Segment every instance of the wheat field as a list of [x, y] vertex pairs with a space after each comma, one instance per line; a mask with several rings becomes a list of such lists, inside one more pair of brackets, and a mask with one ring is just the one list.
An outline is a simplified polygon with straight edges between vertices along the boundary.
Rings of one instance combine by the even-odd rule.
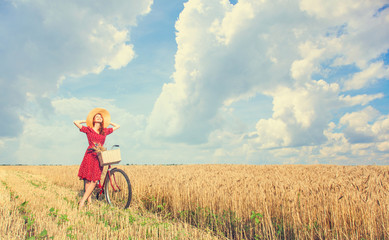
[[133, 200], [129, 209], [123, 210], [110, 207], [104, 200], [94, 200], [92, 205], [81, 211], [77, 211], [77, 203], [82, 194], [83, 184], [77, 177], [78, 166], [0, 166], [0, 201], [2, 205], [0, 229], [1, 239], [182, 239], [389, 239], [389, 166], [345, 166], [323, 165], [288, 165], [266, 166], [240, 165], [189, 165], [167, 166], [117, 165], [129, 175], [133, 189]]

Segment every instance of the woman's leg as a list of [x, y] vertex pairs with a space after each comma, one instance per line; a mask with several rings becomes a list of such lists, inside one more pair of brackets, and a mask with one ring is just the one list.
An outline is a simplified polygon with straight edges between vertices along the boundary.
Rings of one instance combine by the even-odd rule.
[[82, 198], [80, 201], [79, 205], [79, 209], [83, 208], [86, 200], [90, 198], [91, 197], [91, 193], [92, 193], [96, 185], [96, 181], [87, 181], [86, 183], [84, 196]]
[[[91, 181], [85, 180], [86, 181], [85, 184], [85, 189], [84, 187], [85, 191], [86, 191], [86, 190], [91, 183]], [[88, 198], [88, 203], [91, 203], [92, 201], [92, 194], [90, 194]]]
[[[92, 191], [87, 200], [88, 200], [88, 204], [91, 204], [92, 202], [92, 194], [94, 189], [93, 187]], [[95, 183], [95, 185], [96, 185], [96, 184]]]

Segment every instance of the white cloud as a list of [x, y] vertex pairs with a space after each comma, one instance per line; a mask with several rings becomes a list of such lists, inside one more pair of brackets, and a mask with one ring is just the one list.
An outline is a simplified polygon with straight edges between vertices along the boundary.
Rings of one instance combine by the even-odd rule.
[[[354, 65], [361, 69], [361, 73], [367, 70], [371, 64], [374, 69], [375, 62], [382, 54], [387, 52], [389, 45], [387, 40], [389, 36], [389, 31], [385, 31], [385, 26], [389, 26], [389, 9], [385, 9], [379, 12], [378, 10], [386, 4], [381, 1], [327, 1], [317, 0], [313, 1], [305, 0], [300, 0], [300, 6], [301, 10], [305, 11], [313, 17], [321, 21], [322, 30], [326, 33], [323, 39], [314, 38], [318, 44], [326, 49], [325, 57], [334, 60], [333, 66]], [[345, 90], [355, 89], [351, 85]], [[360, 79], [358, 82], [364, 81]]]
[[360, 105], [364, 106], [371, 102], [371, 101], [385, 97], [383, 96], [385, 95], [381, 93], [377, 93], [379, 94], [369, 95], [365, 94], [353, 96], [348, 96], [350, 95], [344, 96], [340, 96], [339, 99], [347, 105], [351, 106]]
[[385, 142], [382, 142], [377, 144], [377, 149], [380, 151], [385, 152], [389, 152], [389, 141]]
[[341, 2], [334, 0], [324, 1], [326, 0], [300, 0], [300, 6], [302, 10], [306, 11], [310, 14], [317, 16], [320, 18], [329, 19], [335, 18], [336, 19], [345, 19], [349, 20], [351, 16], [354, 20], [355, 15], [363, 16], [369, 14], [373, 15], [378, 8], [380, 8], [382, 3], [378, 1], [374, 2], [374, 1], [369, 2], [361, 1], [345, 0]]
[[375, 109], [369, 106], [360, 111], [345, 114], [340, 120], [338, 127], [334, 123], [330, 123], [328, 128], [323, 132], [327, 138], [327, 142], [317, 147], [321, 153], [316, 156], [320, 159], [330, 159], [333, 163], [340, 164], [388, 164], [389, 140], [389, 115], [382, 115]]
[[377, 136], [377, 140], [380, 141], [385, 141], [389, 142], [389, 115], [385, 115], [381, 116], [376, 120], [372, 126], [372, 130], [375, 135]]
[[[197, 0], [187, 2], [176, 24], [178, 48], [175, 59], [175, 72], [173, 76], [174, 82], [165, 85], [155, 105], [149, 121], [148, 131], [151, 135], [176, 141], [183, 141], [191, 143], [205, 142], [209, 133], [220, 125], [220, 110], [224, 105], [255, 95], [259, 90], [272, 88], [279, 82], [286, 82], [291, 60], [288, 54], [296, 51], [294, 44], [295, 35], [292, 30], [285, 32], [281, 25], [285, 24], [286, 28], [294, 26], [294, 22], [285, 21], [275, 22], [273, 27], [269, 28], [269, 20], [276, 18], [280, 19], [288, 11], [287, 7], [279, 9], [278, 5], [255, 1], [240, 1], [233, 6], [226, 1], [205, 1]], [[291, 9], [297, 9], [297, 5], [291, 5]], [[295, 13], [289, 13], [291, 19]], [[292, 40], [289, 42], [284, 42], [287, 38]], [[268, 51], [267, 47], [271, 47], [272, 51]]]
[[217, 40], [221, 43], [227, 45], [231, 42], [231, 38], [235, 36], [236, 32], [247, 24], [249, 20], [254, 18], [254, 12], [255, 6], [252, 5], [262, 4], [262, 1], [252, 2], [246, 1], [242, 1], [234, 7], [227, 1], [221, 1], [222, 6], [226, 12], [225, 15], [221, 21], [218, 18], [213, 21], [210, 28], [210, 32], [215, 34]]
[[[328, 140], [327, 142], [320, 151], [325, 156], [337, 157], [341, 155], [351, 158], [361, 159], [361, 157], [369, 157], [372, 161], [381, 162], [387, 162], [385, 151], [388, 152], [389, 134], [389, 115], [382, 115], [375, 109], [369, 106], [360, 111], [349, 113], [347, 113], [340, 119], [338, 128], [334, 124], [324, 132]], [[336, 132], [336, 129], [341, 130], [344, 132]]]
[[345, 135], [349, 140], [349, 141], [353, 143], [368, 142], [372, 142], [376, 134], [372, 131], [372, 127], [369, 123], [376, 119], [379, 115], [380, 112], [369, 106], [362, 110], [362, 111], [350, 113], [345, 114], [340, 120], [339, 123], [347, 128], [344, 131]]
[[273, 115], [271, 119], [262, 119], [258, 121], [255, 132], [250, 134], [257, 137], [251, 140], [263, 148], [283, 147], [320, 144], [325, 140], [323, 131], [332, 117], [331, 112], [338, 107], [338, 98], [339, 88], [337, 84], [329, 84], [321, 80], [319, 81], [313, 81], [303, 86], [292, 89], [285, 87], [280, 87], [274, 91], [268, 93], [273, 99]]
[[262, 119], [258, 121], [256, 128], [258, 132], [252, 133], [248, 136], [255, 139], [254, 142], [259, 145], [263, 148], [272, 148], [284, 146], [289, 146], [292, 141], [292, 137], [288, 130], [288, 126], [280, 119]]
[[303, 77], [303, 81], [309, 79], [312, 73], [316, 71], [318, 71], [317, 65], [318, 61], [325, 50], [324, 48], [319, 48], [311, 42], [310, 43], [309, 41], [304, 43], [299, 46], [300, 54], [303, 58], [304, 59], [294, 61], [291, 67], [291, 76], [295, 79], [300, 81]]
[[353, 78], [345, 82], [344, 86], [345, 90], [349, 90], [360, 89], [367, 86], [374, 84], [377, 80], [377, 79], [384, 78], [388, 78], [389, 76], [389, 69], [386, 65], [385, 67], [383, 62], [376, 62], [372, 63], [365, 69], [361, 72], [354, 74]]
[[[254, 159], [259, 150], [284, 162], [294, 162], [301, 158], [308, 162], [318, 162], [321, 156], [327, 159], [335, 153], [338, 160], [347, 159], [347, 155], [362, 154], [365, 147], [349, 142], [349, 133], [333, 132], [327, 130], [328, 124], [347, 107], [367, 106], [374, 100], [383, 99], [383, 93], [363, 94], [355, 93], [351, 96], [346, 91], [372, 85], [378, 79], [387, 77], [387, 66], [377, 59], [389, 49], [389, 32], [381, 30], [389, 24], [387, 20], [388, 10], [378, 11], [382, 6], [381, 2], [352, 1], [343, 3], [328, 1], [239, 1], [234, 6], [225, 1], [189, 0], [186, 4], [176, 24], [177, 33], [176, 38], [178, 48], [175, 58], [175, 72], [171, 83], [165, 84], [152, 112], [147, 128], [147, 133], [152, 137], [190, 143], [206, 143], [216, 146], [214, 157]], [[269, 118], [258, 119], [254, 130], [233, 131], [227, 127], [231, 115], [223, 110], [235, 102], [243, 100], [250, 102], [250, 98], [258, 94], [264, 94], [273, 97], [273, 115]], [[350, 79], [325, 79], [343, 67], [355, 66], [361, 73], [349, 73]], [[312, 81], [313, 73], [323, 76], [322, 80]], [[216, 136], [223, 137], [231, 144], [218, 142]], [[287, 148], [290, 154], [282, 154]], [[261, 112], [261, 105], [256, 109]], [[342, 85], [348, 86], [341, 90]]]
[[26, 100], [26, 94], [44, 96], [49, 92], [55, 91], [62, 82], [69, 76], [81, 76], [91, 73], [99, 73], [106, 68], [117, 69], [127, 65], [134, 57], [133, 45], [129, 43], [130, 39], [130, 28], [136, 25], [137, 16], [149, 13], [152, 0], [140, 1], [117, 1], [108, 3], [95, 1], [80, 2], [76, 1], [7, 1], [2, 4], [2, 11], [7, 13], [0, 22], [0, 51], [2, 55], [0, 62], [0, 86], [4, 93], [1, 98], [1, 102], [7, 102], [8, 106], [0, 106], [0, 111], [6, 124], [16, 128], [11, 132], [0, 132], [0, 136], [15, 136], [21, 132], [16, 129], [22, 129], [22, 124], [17, 116], [21, 112]]
[[335, 159], [340, 157], [342, 161], [350, 150], [351, 146], [346, 138], [345, 138], [343, 133], [338, 133], [333, 131], [335, 127], [336, 127], [334, 123], [331, 122], [328, 129], [324, 130], [324, 134], [327, 138], [327, 142], [324, 144], [320, 150], [321, 155], [326, 158], [333, 158]]

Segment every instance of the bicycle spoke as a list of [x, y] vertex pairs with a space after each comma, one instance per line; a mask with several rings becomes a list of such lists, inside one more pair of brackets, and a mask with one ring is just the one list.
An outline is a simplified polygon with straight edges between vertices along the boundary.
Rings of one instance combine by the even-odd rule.
[[129, 205], [131, 201], [132, 194], [131, 185], [129, 180], [128, 177], [123, 170], [119, 169], [113, 169], [108, 174], [107, 172], [109, 181], [105, 186], [105, 192], [107, 200], [111, 205], [121, 208], [127, 208]]

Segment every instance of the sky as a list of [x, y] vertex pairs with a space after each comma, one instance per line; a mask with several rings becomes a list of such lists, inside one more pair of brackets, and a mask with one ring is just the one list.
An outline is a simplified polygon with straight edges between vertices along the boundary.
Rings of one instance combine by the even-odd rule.
[[234, 0], [128, 0], [106, 1], [0, 0], [0, 116], [2, 124], [0, 131], [0, 164], [54, 164], [67, 165], [80, 164], [88, 144], [86, 136], [73, 124], [73, 120], [84, 120], [92, 108], [102, 107], [110, 112], [112, 122], [119, 124], [121, 128], [106, 138], [106, 147], [120, 145], [123, 164], [291, 164], [389, 165], [389, 1], [385, 0]]

